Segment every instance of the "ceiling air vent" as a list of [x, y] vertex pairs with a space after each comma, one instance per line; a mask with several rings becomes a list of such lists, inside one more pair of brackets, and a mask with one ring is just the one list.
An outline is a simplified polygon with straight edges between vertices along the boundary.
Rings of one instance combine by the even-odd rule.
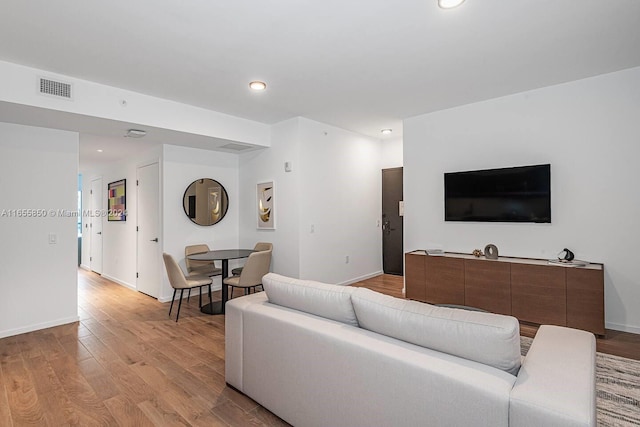
[[220, 148], [232, 150], [237, 151], [242, 151], [251, 148], [250, 146], [232, 143], [228, 143], [228, 144], [221, 146], [220, 147]]
[[39, 93], [41, 94], [67, 99], [72, 99], [72, 86], [71, 84], [44, 78], [40, 77], [39, 80]]

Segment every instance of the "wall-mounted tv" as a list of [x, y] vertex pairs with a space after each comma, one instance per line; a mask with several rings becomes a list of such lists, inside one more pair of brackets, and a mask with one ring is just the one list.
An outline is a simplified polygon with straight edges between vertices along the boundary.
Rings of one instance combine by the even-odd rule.
[[444, 174], [445, 196], [445, 221], [507, 222], [551, 223], [551, 217], [550, 164], [446, 173]]

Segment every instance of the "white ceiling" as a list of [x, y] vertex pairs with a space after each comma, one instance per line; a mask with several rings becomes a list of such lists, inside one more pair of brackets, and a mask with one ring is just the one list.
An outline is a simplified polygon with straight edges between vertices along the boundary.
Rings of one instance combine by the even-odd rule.
[[[189, 104], [269, 124], [296, 116], [301, 116], [379, 138], [381, 128], [394, 128], [393, 138], [401, 134], [403, 118], [491, 98], [632, 67], [640, 66], [640, 0], [467, 0], [461, 7], [451, 10], [439, 9], [436, 0], [296, 0], [263, 1], [163, 0], [3, 0], [0, 9], [0, 59]], [[260, 94], [248, 90], [250, 80], [266, 80], [268, 90]]]
[[125, 129], [137, 128], [136, 124], [75, 114], [35, 107], [4, 102], [0, 102], [0, 121], [19, 124], [72, 131], [80, 133], [79, 154], [79, 172], [83, 173], [93, 171], [106, 164], [143, 153], [168, 141], [175, 145], [234, 153], [256, 150], [254, 146], [220, 138], [216, 138], [148, 126], [144, 127], [148, 135], [141, 139], [125, 137]]

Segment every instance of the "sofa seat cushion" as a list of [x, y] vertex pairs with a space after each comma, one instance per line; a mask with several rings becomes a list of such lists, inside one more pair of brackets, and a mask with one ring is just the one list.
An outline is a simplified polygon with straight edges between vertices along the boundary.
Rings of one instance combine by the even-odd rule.
[[514, 317], [495, 314], [434, 306], [424, 303], [396, 298], [378, 293], [365, 288], [356, 288], [351, 297], [357, 320], [361, 328], [428, 348], [485, 364], [516, 375], [521, 365], [519, 323]]
[[326, 284], [318, 282], [291, 278], [272, 273], [263, 276], [263, 287], [270, 303], [286, 307], [358, 327], [358, 323], [351, 299], [351, 295], [356, 289], [344, 286]]

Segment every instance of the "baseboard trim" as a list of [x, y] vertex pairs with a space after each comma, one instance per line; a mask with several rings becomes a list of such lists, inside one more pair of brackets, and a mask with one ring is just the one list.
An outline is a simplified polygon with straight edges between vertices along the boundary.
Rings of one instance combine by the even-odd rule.
[[80, 268], [87, 271], [91, 271], [90, 267], [89, 266], [84, 264], [80, 264]]
[[382, 271], [379, 271], [368, 274], [352, 279], [342, 282], [336, 284], [346, 286], [365, 280], [381, 275], [384, 273]]
[[627, 325], [623, 325], [609, 322], [605, 322], [605, 328], [619, 331], [632, 333], [636, 334], [640, 334], [640, 327]]
[[137, 290], [136, 286], [120, 280], [111, 276], [105, 274], [101, 274], [102, 277], [120, 285], [135, 291], [137, 291]]
[[79, 320], [79, 316], [74, 316], [41, 323], [4, 331], [0, 331], [0, 339], [3, 338], [21, 334], [49, 328], [71, 323], [78, 322]]

